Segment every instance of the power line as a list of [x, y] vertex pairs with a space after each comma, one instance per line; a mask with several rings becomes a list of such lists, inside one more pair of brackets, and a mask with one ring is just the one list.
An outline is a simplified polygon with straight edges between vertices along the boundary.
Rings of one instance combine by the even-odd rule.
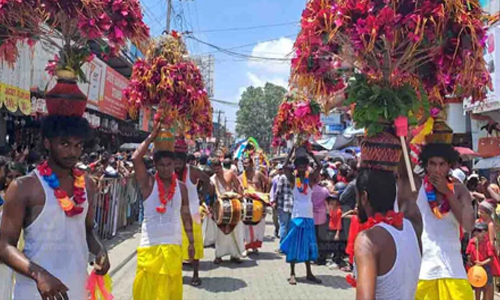
[[156, 22], [160, 27], [161, 28], [163, 29], [163, 25], [156, 17], [145, 2], [146, 1], [142, 1], [142, 4], [145, 8], [144, 12], [151, 20]]
[[239, 106], [239, 104], [234, 102], [227, 101], [215, 99], [211, 98], [210, 101], [218, 103], [227, 105], [232, 106]]
[[297, 25], [301, 22], [295, 21], [293, 22], [279, 23], [275, 24], [271, 24], [255, 26], [243, 27], [224, 28], [205, 30], [201, 30], [194, 33], [210, 33], [217, 32], [238, 31], [249, 30], [265, 28], [277, 27], [295, 25]]
[[287, 62], [291, 59], [290, 58], [282, 57], [283, 58], [272, 57], [268, 57], [254, 56], [246, 54], [236, 52], [209, 43], [201, 40], [191, 35], [188, 35], [187, 38], [192, 39], [202, 44], [206, 45], [215, 49], [224, 54], [236, 57], [243, 58], [262, 60], [271, 61], [278, 61]]
[[[272, 39], [255, 42], [248, 44], [247, 44], [226, 48], [226, 50], [231, 50], [244, 48], [257, 45], [257, 44], [262, 43], [280, 40], [281, 38], [285, 38], [296, 37], [298, 33], [293, 34], [287, 35], [278, 38], [274, 38]], [[218, 52], [220, 51], [212, 51], [210, 52], [200, 53], [196, 55], [202, 55], [213, 54]], [[185, 32], [182, 34], [192, 34], [189, 32]]]

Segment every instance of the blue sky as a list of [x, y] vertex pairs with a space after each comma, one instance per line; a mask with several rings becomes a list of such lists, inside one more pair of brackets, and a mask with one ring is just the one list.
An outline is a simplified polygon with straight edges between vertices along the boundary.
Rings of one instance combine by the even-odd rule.
[[[194, 0], [183, 1], [173, 0], [172, 29], [179, 31], [192, 31], [194, 36], [198, 39], [226, 49], [236, 47], [233, 51], [248, 55], [263, 57], [284, 58], [290, 53], [295, 37], [299, 30], [299, 23], [301, 14], [307, 0], [236, 0], [232, 1], [214, 0]], [[187, 44], [190, 54], [195, 55], [211, 53], [215, 58], [214, 98], [237, 103], [243, 90], [249, 86], [263, 86], [267, 81], [287, 87], [289, 73], [289, 62], [253, 60], [238, 58], [221, 53], [210, 47], [188, 39]], [[166, 0], [141, 0], [145, 16], [145, 21], [151, 28], [152, 36], [159, 36], [165, 28], [166, 20]], [[228, 119], [228, 127], [234, 132], [237, 107], [213, 103], [215, 109], [224, 111]], [[205, 32], [211, 30], [261, 26], [288, 23], [296, 22], [298, 23], [245, 30]]]

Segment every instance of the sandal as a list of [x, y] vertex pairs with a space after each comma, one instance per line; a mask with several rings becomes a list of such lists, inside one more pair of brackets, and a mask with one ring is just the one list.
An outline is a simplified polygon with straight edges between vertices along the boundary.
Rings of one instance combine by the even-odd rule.
[[292, 285], [297, 285], [297, 282], [295, 276], [291, 276], [288, 280], [289, 284]]

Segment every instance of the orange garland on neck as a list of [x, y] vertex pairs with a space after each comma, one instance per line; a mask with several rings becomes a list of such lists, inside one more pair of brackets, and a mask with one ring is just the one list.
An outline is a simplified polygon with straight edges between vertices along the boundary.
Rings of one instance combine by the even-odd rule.
[[166, 193], [164, 181], [160, 178], [158, 171], [155, 175], [155, 178], [157, 182], [158, 186], [159, 195], [160, 201], [160, 205], [156, 209], [160, 214], [164, 214], [166, 212], [166, 208], [167, 204], [171, 202], [176, 191], [177, 183], [177, 176], [174, 172], [171, 178], [171, 180], [169, 188], [168, 193]]

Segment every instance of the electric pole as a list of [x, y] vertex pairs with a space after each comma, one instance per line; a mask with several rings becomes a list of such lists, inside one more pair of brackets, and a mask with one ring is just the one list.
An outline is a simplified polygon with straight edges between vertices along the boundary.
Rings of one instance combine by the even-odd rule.
[[167, 35], [170, 31], [171, 16], [172, 8], [172, 0], [167, 0], [167, 6], [166, 25], [166, 29]]
[[227, 149], [229, 145], [228, 144], [227, 128], [227, 117], [225, 117], [224, 130], [224, 144]]
[[219, 110], [215, 113], [218, 113], [217, 124], [216, 136], [215, 147], [214, 151], [220, 150], [219, 149], [220, 132], [221, 130], [221, 115], [222, 111], [220, 110]]

